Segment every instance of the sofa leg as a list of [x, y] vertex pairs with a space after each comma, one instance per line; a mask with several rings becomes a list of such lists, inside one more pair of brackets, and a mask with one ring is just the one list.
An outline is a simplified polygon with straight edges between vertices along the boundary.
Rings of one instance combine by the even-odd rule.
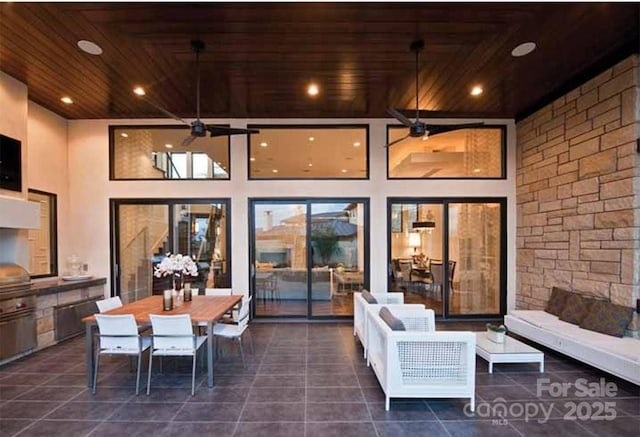
[[390, 397], [388, 396], [386, 396], [385, 405], [385, 411], [389, 411], [390, 407]]

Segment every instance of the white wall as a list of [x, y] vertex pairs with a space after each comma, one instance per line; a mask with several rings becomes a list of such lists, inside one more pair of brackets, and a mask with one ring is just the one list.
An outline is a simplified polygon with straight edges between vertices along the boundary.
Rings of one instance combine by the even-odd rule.
[[[515, 148], [515, 129], [513, 120], [487, 120], [488, 123], [507, 124], [507, 179], [479, 181], [417, 180], [386, 180], [386, 125], [393, 121], [384, 119], [285, 119], [256, 119], [252, 120], [205, 120], [206, 122], [229, 123], [236, 128], [249, 124], [317, 124], [364, 123], [370, 125], [370, 180], [354, 181], [247, 181], [247, 148], [245, 136], [233, 136], [231, 142], [231, 181], [108, 181], [108, 125], [167, 124], [166, 120], [85, 120], [69, 122], [70, 226], [73, 231], [70, 243], [73, 251], [89, 263], [92, 274], [109, 277], [110, 256], [109, 247], [109, 198], [204, 198], [227, 197], [232, 198], [232, 285], [234, 289], [247, 291], [249, 287], [248, 197], [364, 197], [370, 199], [370, 281], [372, 290], [387, 290], [386, 208], [387, 197], [402, 196], [429, 197], [457, 196], [472, 197], [504, 197], [508, 198], [507, 261], [508, 309], [515, 306]], [[443, 124], [454, 120], [437, 120]]]
[[29, 175], [29, 188], [57, 194], [57, 219], [58, 259], [59, 273], [63, 274], [66, 267], [66, 260], [71, 254], [70, 250], [69, 203], [69, 189], [67, 120], [59, 116], [37, 104], [29, 101], [28, 106], [28, 150], [27, 159]]
[[[25, 199], [27, 190], [27, 113], [28, 91], [26, 85], [1, 72], [0, 73], [0, 133], [7, 136], [20, 140], [22, 144], [22, 192], [18, 192], [0, 189], [0, 216], [10, 214], [13, 202], [1, 202], [2, 197]], [[27, 230], [21, 229], [14, 229], [0, 228], [0, 262], [16, 262], [25, 268], [29, 267]]]

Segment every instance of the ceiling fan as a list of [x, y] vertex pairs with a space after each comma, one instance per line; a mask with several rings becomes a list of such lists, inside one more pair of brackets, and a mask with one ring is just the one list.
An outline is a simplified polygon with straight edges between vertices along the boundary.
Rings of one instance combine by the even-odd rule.
[[[204, 42], [200, 40], [192, 40], [190, 44], [196, 55], [196, 100], [197, 104], [196, 113], [196, 120], [190, 123], [155, 103], [147, 99], [146, 101], [160, 111], [172, 118], [185, 124], [190, 127], [190, 135], [182, 141], [181, 146], [185, 147], [189, 145], [196, 139], [200, 137], [205, 137], [209, 133], [211, 137], [215, 137], [242, 134], [250, 134], [259, 133], [259, 130], [255, 129], [234, 128], [230, 127], [209, 125], [200, 120], [200, 53], [204, 50], [205, 46]], [[139, 95], [144, 96], [144, 91]]]
[[416, 77], [415, 81], [416, 95], [416, 120], [413, 122], [398, 110], [393, 108], [388, 108], [387, 113], [409, 128], [409, 133], [405, 136], [391, 142], [385, 146], [387, 148], [404, 140], [409, 137], [415, 138], [422, 137], [428, 137], [456, 130], [470, 128], [481, 127], [485, 123], [452, 124], [445, 125], [431, 124], [427, 124], [419, 120], [420, 111], [419, 106], [419, 53], [424, 49], [424, 41], [420, 39], [412, 42], [410, 46], [410, 50], [415, 53], [415, 71]]

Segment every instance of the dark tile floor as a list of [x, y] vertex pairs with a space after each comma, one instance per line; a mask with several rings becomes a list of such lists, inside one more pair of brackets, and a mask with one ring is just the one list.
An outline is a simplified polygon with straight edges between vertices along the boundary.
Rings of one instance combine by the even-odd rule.
[[[375, 376], [362, 360], [362, 348], [352, 335], [352, 326], [345, 324], [302, 324], [252, 323], [251, 328], [256, 349], [246, 368], [242, 367], [235, 348], [229, 347], [216, 363], [215, 388], [207, 389], [204, 371], [199, 371], [196, 396], [190, 397], [190, 362], [165, 363], [163, 375], [153, 372], [151, 396], [134, 394], [135, 373], [130, 372], [127, 360], [122, 358], [104, 359], [100, 375], [98, 393], [94, 396], [87, 390], [84, 365], [84, 338], [76, 338], [0, 368], [0, 436], [169, 436], [173, 435], [230, 436], [467, 436], [471, 435], [520, 436], [554, 435], [605, 436], [640, 435], [640, 403], [639, 388], [545, 350], [545, 374], [538, 374], [536, 365], [496, 365], [496, 373], [489, 375], [485, 361], [477, 359], [477, 409], [474, 417], [464, 414], [465, 400], [411, 399], [393, 399], [389, 413], [384, 410], [384, 397]], [[581, 399], [575, 389], [569, 389], [566, 397], [554, 397], [552, 392], [546, 390], [538, 397], [536, 384], [542, 376], [552, 383], [575, 382], [580, 378], [597, 383], [602, 376], [617, 386], [616, 397], [603, 398], [601, 393]]]

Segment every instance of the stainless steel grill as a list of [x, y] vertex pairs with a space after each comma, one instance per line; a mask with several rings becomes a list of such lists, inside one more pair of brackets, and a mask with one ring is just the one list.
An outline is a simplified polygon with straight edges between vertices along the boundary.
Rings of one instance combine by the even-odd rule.
[[18, 265], [5, 263], [0, 265], [0, 339], [0, 361], [23, 353], [35, 348], [37, 344], [36, 323], [36, 292], [31, 289], [30, 277], [27, 271]]

